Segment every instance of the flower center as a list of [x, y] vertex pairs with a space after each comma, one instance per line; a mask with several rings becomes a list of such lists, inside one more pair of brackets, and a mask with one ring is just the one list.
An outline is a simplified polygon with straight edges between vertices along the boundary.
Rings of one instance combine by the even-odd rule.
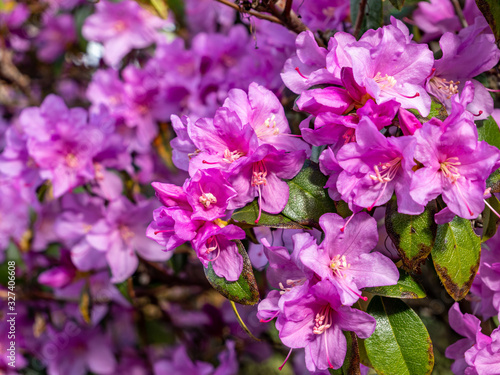
[[299, 279], [295, 280], [287, 279], [286, 282], [286, 288], [280, 281], [279, 285], [280, 289], [280, 294], [282, 295], [290, 291], [293, 287], [302, 285], [306, 281], [305, 277], [304, 279]]
[[435, 76], [429, 80], [429, 84], [432, 90], [432, 92], [438, 99], [442, 100], [446, 99], [450, 99], [453, 95], [458, 93], [458, 87], [459, 81], [454, 82], [453, 79], [449, 81], [443, 78]]
[[386, 183], [394, 179], [401, 164], [402, 157], [397, 157], [389, 162], [383, 163], [379, 163], [379, 166], [375, 165], [374, 168], [375, 175], [373, 174], [369, 175], [370, 178], [374, 180], [382, 183]]
[[443, 173], [445, 177], [449, 179], [452, 183], [454, 183], [460, 178], [460, 174], [458, 168], [456, 167], [462, 164], [459, 162], [457, 157], [450, 157], [444, 162], [440, 163], [440, 169]]
[[265, 122], [256, 128], [256, 134], [258, 138], [263, 138], [273, 136], [275, 136], [279, 134], [279, 130], [276, 123], [275, 118], [277, 117], [273, 113], [270, 117], [265, 120]]
[[267, 181], [266, 179], [267, 173], [267, 169], [265, 165], [264, 161], [260, 161], [253, 164], [253, 169], [251, 186], [254, 186], [267, 185]]
[[215, 196], [211, 193], [201, 193], [203, 194], [199, 197], [199, 201], [207, 210], [213, 204], [217, 204], [217, 200]]
[[231, 151], [228, 149], [227, 148], [224, 152], [223, 162], [224, 161], [228, 163], [231, 163], [237, 160], [243, 156], [244, 156], [244, 153], [240, 151], [236, 150], [237, 151]]
[[343, 275], [341, 271], [345, 270], [350, 268], [351, 265], [347, 262], [345, 255], [340, 256], [338, 254], [331, 260], [330, 267], [332, 270], [334, 275], [337, 276], [345, 278], [346, 276], [347, 275]]
[[213, 253], [215, 253], [215, 257], [212, 257], [210, 260], [207, 256], [207, 261], [214, 261], [219, 257], [221, 249], [216, 237], [217, 236], [210, 236], [206, 242], [207, 255], [209, 255]]
[[70, 154], [67, 154], [65, 159], [66, 163], [69, 168], [77, 168], [78, 166], [78, 160], [76, 156], [72, 153], [68, 153]]
[[314, 321], [315, 323], [313, 329], [313, 333], [316, 334], [320, 334], [324, 333], [327, 329], [331, 327], [332, 323], [331, 314], [331, 309], [329, 305], [327, 303], [316, 315]]
[[118, 20], [118, 21], [114, 23], [113, 28], [115, 31], [120, 32], [126, 29], [126, 23], [122, 20]]
[[261, 185], [267, 185], [267, 181], [266, 179], [267, 173], [267, 169], [265, 165], [264, 161], [261, 160], [253, 164], [252, 168], [253, 168], [251, 184], [252, 187], [257, 187], [259, 200], [259, 213], [257, 218], [255, 221], [256, 225], [260, 219], [261, 215], [262, 194], [261, 189]]
[[397, 81], [393, 76], [390, 76], [386, 74], [383, 77], [379, 71], [373, 79], [375, 80], [375, 81], [379, 86], [381, 90], [385, 90], [393, 88]]
[[370, 211], [376, 205], [379, 200], [383, 195], [386, 189], [388, 182], [392, 181], [396, 176], [401, 164], [402, 157], [397, 157], [392, 160], [388, 162], [384, 163], [380, 163], [374, 166], [374, 170], [375, 174], [370, 174], [369, 177], [373, 180], [383, 184], [383, 188], [371, 206], [367, 208]]
[[356, 142], [355, 129], [351, 128], [349, 128], [342, 136], [344, 140], [344, 144], [347, 144], [352, 142]]

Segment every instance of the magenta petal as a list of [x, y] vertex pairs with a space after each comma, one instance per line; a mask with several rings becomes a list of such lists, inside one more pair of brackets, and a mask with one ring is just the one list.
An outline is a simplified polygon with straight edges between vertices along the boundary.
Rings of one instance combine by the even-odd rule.
[[217, 258], [212, 262], [212, 266], [215, 273], [220, 277], [224, 277], [228, 281], [234, 281], [238, 280], [242, 271], [243, 265], [243, 257], [239, 254], [237, 245], [234, 242], [226, 240], [220, 240], [219, 244], [221, 247], [220, 253]]

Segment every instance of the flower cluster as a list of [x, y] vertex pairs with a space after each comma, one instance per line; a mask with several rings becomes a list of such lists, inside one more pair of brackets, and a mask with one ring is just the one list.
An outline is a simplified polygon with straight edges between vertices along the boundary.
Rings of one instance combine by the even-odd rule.
[[195, 122], [173, 116], [172, 121], [178, 137], [171, 142], [175, 152], [174, 161], [179, 168], [189, 171], [190, 177], [181, 188], [173, 184], [153, 183], [158, 198], [164, 206], [155, 211], [154, 220], [148, 228], [148, 236], [164, 246], [166, 251], [174, 249], [185, 241], [190, 241], [205, 267], [211, 262], [217, 275], [233, 282], [239, 278], [243, 265], [242, 258], [235, 243], [229, 240], [242, 239], [246, 236], [243, 230], [234, 225], [228, 225], [222, 220], [229, 218], [232, 210], [243, 207], [257, 197], [259, 208], [258, 224], [261, 210], [275, 215], [284, 209], [289, 199], [289, 188], [284, 179], [292, 179], [301, 169], [309, 149], [306, 143], [292, 135], [281, 104], [272, 92], [257, 84], [251, 84], [247, 93], [238, 89], [231, 90], [223, 106], [216, 111], [214, 118], [202, 118]]
[[361, 294], [361, 288], [374, 286], [395, 285], [400, 275], [397, 268], [390, 259], [378, 252], [372, 252], [378, 241], [377, 225], [374, 219], [365, 213], [359, 213], [352, 218], [350, 224], [346, 228], [346, 221], [336, 214], [324, 214], [320, 220], [320, 226], [326, 236], [319, 246], [316, 239], [310, 233], [298, 233], [293, 236], [293, 249], [291, 253], [283, 246], [271, 246], [267, 240], [263, 240], [265, 253], [269, 261], [267, 276], [272, 287], [276, 288], [259, 305], [259, 318], [265, 322], [277, 317], [276, 325], [281, 341], [290, 348], [305, 348], [305, 361], [308, 370], [312, 372], [342, 367], [347, 350], [345, 337], [342, 331], [353, 331], [361, 338], [369, 338], [375, 329], [375, 319], [366, 313], [352, 307], [360, 298], [367, 300]]
[[[419, 1], [395, 12], [380, 0], [365, 2], [341, 0], [236, 1], [188, 0], [169, 2], [126, 0], [73, 0], [3, 1], [0, 5], [0, 344], [2, 374], [46, 373], [50, 375], [119, 374], [132, 375], [195, 374], [220, 375], [271, 373], [285, 358], [295, 373], [368, 372], [359, 361], [360, 338], [369, 364], [378, 373], [397, 373], [398, 369], [382, 367], [375, 356], [408, 330], [416, 331], [409, 342], [397, 342], [403, 356], [416, 358], [423, 347], [425, 364], [406, 362], [412, 373], [431, 373], [433, 361], [431, 337], [418, 317], [446, 332], [433, 348], [454, 361], [454, 374], [499, 374], [500, 269], [498, 228], [500, 148], [498, 89], [499, 37], [489, 26], [500, 22], [472, 0], [465, 0], [463, 11], [454, 0]], [[430, 299], [406, 305], [399, 299], [424, 297]], [[453, 345], [451, 328], [466, 338]], [[450, 305], [441, 287], [462, 304]], [[377, 304], [388, 307], [383, 313], [377, 314]], [[412, 318], [397, 323], [394, 315]], [[15, 325], [2, 323], [15, 315]]]
[[[435, 218], [440, 223], [451, 220], [454, 215], [469, 219], [476, 218], [484, 209], [483, 195], [486, 190], [486, 180], [497, 165], [500, 155], [498, 149], [478, 140], [475, 120], [492, 114], [491, 98], [483, 86], [470, 78], [498, 64], [500, 53], [481, 18], [457, 36], [447, 32], [441, 39], [443, 57], [436, 61], [427, 45], [415, 43], [405, 25], [392, 17], [391, 25], [367, 32], [358, 40], [348, 33], [337, 32], [330, 41], [327, 49], [318, 47], [312, 33], [306, 32], [297, 36], [297, 53], [287, 60], [282, 77], [289, 88], [300, 95], [296, 103], [297, 109], [311, 115], [301, 124], [303, 138], [314, 146], [327, 146], [320, 157], [320, 166], [329, 179], [327, 186], [332, 199], [346, 201], [353, 212], [384, 205], [396, 192], [399, 213], [415, 215], [422, 213], [428, 202], [441, 195], [448, 207]], [[423, 124], [408, 109], [416, 111], [422, 116], [428, 116], [431, 108], [431, 95], [441, 100], [450, 114], [443, 122], [435, 117]], [[469, 72], [470, 64], [457, 64], [457, 57], [476, 55], [480, 48], [485, 58]], [[399, 130], [393, 126], [393, 120], [398, 114]], [[320, 84], [324, 88], [311, 88]], [[483, 99], [485, 92], [490, 100]]]

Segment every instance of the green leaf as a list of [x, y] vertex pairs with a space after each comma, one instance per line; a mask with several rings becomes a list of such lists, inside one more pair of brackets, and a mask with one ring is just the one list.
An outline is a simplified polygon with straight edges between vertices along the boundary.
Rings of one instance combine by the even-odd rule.
[[210, 262], [207, 268], [204, 268], [205, 274], [210, 284], [222, 295], [232, 301], [246, 305], [253, 305], [259, 302], [259, 293], [255, 277], [253, 273], [252, 266], [245, 249], [241, 241], [235, 240], [240, 254], [243, 258], [243, 270], [238, 280], [231, 282], [222, 277], [217, 276], [214, 271]]
[[[383, 5], [382, 0], [368, 0], [366, 5], [365, 12], [361, 28], [361, 35], [365, 32], [370, 29], [377, 29], [383, 26]], [[355, 22], [359, 11], [359, 6], [360, 0], [350, 0], [351, 19]]]
[[428, 121], [433, 118], [437, 118], [442, 121], [444, 121], [448, 116], [448, 114], [445, 108], [441, 102], [434, 98], [432, 98], [431, 105], [430, 113], [427, 117], [423, 117], [418, 110], [414, 109], [408, 109], [408, 112], [409, 111], [415, 115], [420, 122], [424, 123]]
[[[497, 230], [499, 218], [490, 208], [491, 207], [486, 206], [483, 212], [483, 231], [481, 241], [484, 242], [494, 236]], [[493, 195], [485, 201], [498, 213], [500, 212], [500, 201]]]
[[404, 4], [404, 0], [390, 0], [391, 3], [396, 9], [401, 10]]
[[432, 342], [424, 325], [416, 313], [401, 300], [376, 296], [370, 302], [367, 312], [376, 319], [376, 328], [374, 333], [364, 341], [366, 353], [373, 367], [378, 374], [391, 375], [420, 375], [431, 374], [434, 363], [434, 358]]
[[499, 42], [500, 38], [500, 2], [497, 0], [476, 0], [478, 7], [483, 14], [491, 28], [495, 36], [497, 43]]
[[267, 212], [262, 211], [260, 219], [257, 225], [254, 221], [257, 219], [259, 211], [258, 203], [258, 199], [255, 199], [254, 201], [242, 208], [235, 211], [232, 216], [231, 219], [235, 220], [239, 222], [255, 226], [255, 225], [276, 228], [301, 229], [305, 227], [295, 222], [289, 218], [281, 214], [276, 214], [276, 215], [265, 213]]
[[326, 189], [323, 188], [327, 181], [327, 177], [321, 173], [317, 165], [307, 160], [302, 169], [295, 177], [287, 182], [290, 188], [289, 195], [289, 200], [282, 213], [284, 215], [296, 222], [302, 225], [309, 226], [318, 226], [319, 218], [324, 214], [328, 212], [336, 212], [334, 203], [330, 198]]
[[489, 144], [500, 149], [500, 130], [497, 124], [491, 116], [483, 122], [481, 126], [478, 126], [478, 139], [481, 141], [485, 141]]
[[402, 259], [404, 268], [412, 272], [418, 270], [431, 251], [435, 239], [437, 227], [434, 221], [434, 215], [436, 211], [436, 206], [433, 201], [428, 205], [422, 214], [418, 215], [412, 215], [400, 214], [397, 210], [397, 204], [395, 199], [392, 199], [387, 206], [386, 212], [385, 223], [387, 232], [397, 249]]
[[133, 303], [132, 296], [131, 298], [129, 287], [129, 283], [131, 283], [133, 281], [129, 278], [122, 282], [115, 285], [124, 298], [131, 303]]
[[374, 287], [365, 288], [362, 290], [373, 294], [393, 298], [412, 299], [425, 298], [426, 294], [422, 287], [413, 279], [411, 275], [400, 269], [400, 276], [397, 285], [388, 286]]
[[456, 216], [451, 222], [438, 226], [436, 240], [433, 249], [431, 253], [435, 269], [448, 294], [457, 301], [461, 300], [468, 292], [479, 267], [480, 251], [481, 249], [479, 237], [473, 231], [470, 221]]
[[489, 176], [486, 182], [486, 186], [487, 188], [491, 188], [491, 192], [494, 193], [499, 193], [500, 191], [500, 169], [497, 169]]

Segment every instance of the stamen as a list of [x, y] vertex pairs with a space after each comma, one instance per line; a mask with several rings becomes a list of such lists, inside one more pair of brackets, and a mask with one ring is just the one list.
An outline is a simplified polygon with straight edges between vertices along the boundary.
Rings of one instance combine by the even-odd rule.
[[352, 219], [353, 218], [355, 214], [353, 213], [349, 218], [344, 225], [340, 230], [342, 232], [344, 232], [346, 227]]
[[210, 164], [212, 165], [219, 164], [219, 162], [211, 162], [204, 160], [202, 160], [202, 163], [205, 164]]
[[397, 80], [392, 76], [386, 74], [383, 77], [379, 71], [373, 79], [379, 86], [381, 90], [387, 90], [393, 88], [397, 82]]
[[174, 232], [173, 228], [172, 230], [159, 230], [154, 232], [154, 235], [157, 235], [158, 233], [173, 232]]
[[412, 96], [400, 95], [402, 96], [409, 99], [415, 98], [420, 96], [420, 95], [418, 92]]
[[285, 360], [281, 366], [279, 368], [280, 372], [281, 371], [283, 367], [284, 367], [288, 360], [290, 356], [293, 349], [294, 348], [291, 348], [286, 358], [285, 359]]
[[216, 260], [220, 255], [221, 250], [217, 240], [215, 236], [211, 236], [206, 242], [207, 254], [208, 255], [214, 252], [215, 251], [217, 251], [215, 258], [209, 259], [207, 258], [208, 261], [212, 262]]
[[262, 199], [261, 188], [259, 184], [257, 187], [258, 191], [259, 201], [259, 211], [258, 216], [255, 221], [255, 222], [253, 223], [258, 224], [259, 221], [261, 217], [262, 209]]
[[450, 98], [454, 95], [458, 93], [458, 85], [460, 84], [460, 80], [455, 82], [451, 80], [449, 81], [441, 77], [435, 76], [429, 80], [429, 85], [432, 90], [432, 92], [439, 100], [443, 101]]
[[473, 114], [473, 116], [477, 117], [483, 114], [483, 112], [481, 109], [478, 114]]
[[309, 78], [305, 76], [301, 73], [299, 68], [297, 66], [295, 69], [302, 78], [307, 79]]
[[254, 223], [257, 224], [260, 219], [262, 211], [262, 198], [261, 185], [267, 185], [267, 181], [266, 179], [267, 173], [267, 169], [265, 165], [264, 161], [261, 160], [253, 164], [253, 171], [251, 185], [253, 187], [257, 187], [258, 194], [259, 198], [259, 213], [257, 218]]
[[388, 182], [392, 181], [396, 176], [399, 170], [401, 163], [402, 157], [397, 157], [392, 160], [388, 162], [384, 163], [380, 163], [374, 166], [374, 170], [375, 174], [368, 175], [371, 179], [380, 183], [384, 184], [382, 191], [380, 193], [370, 207], [367, 208], [369, 212], [374, 207], [385, 192]]
[[279, 312], [278, 310], [272, 317], [266, 320], [267, 319], [260, 319], [259, 322], [263, 323], [267, 323], [271, 321], [278, 316]]
[[496, 216], [500, 218], [500, 214], [484, 199], [483, 200], [484, 202]]
[[492, 92], [496, 92], [496, 93], [500, 92], [500, 90], [497, 90], [486, 88], [487, 91]]
[[428, 79], [435, 73], [436, 69], [437, 68], [432, 68], [431, 71], [431, 73], [425, 78]]
[[224, 152], [224, 156], [222, 160], [228, 163], [231, 163], [237, 160], [243, 156], [244, 156], [244, 153], [240, 151], [236, 150], [237, 151], [231, 151], [228, 149], [227, 148]]

